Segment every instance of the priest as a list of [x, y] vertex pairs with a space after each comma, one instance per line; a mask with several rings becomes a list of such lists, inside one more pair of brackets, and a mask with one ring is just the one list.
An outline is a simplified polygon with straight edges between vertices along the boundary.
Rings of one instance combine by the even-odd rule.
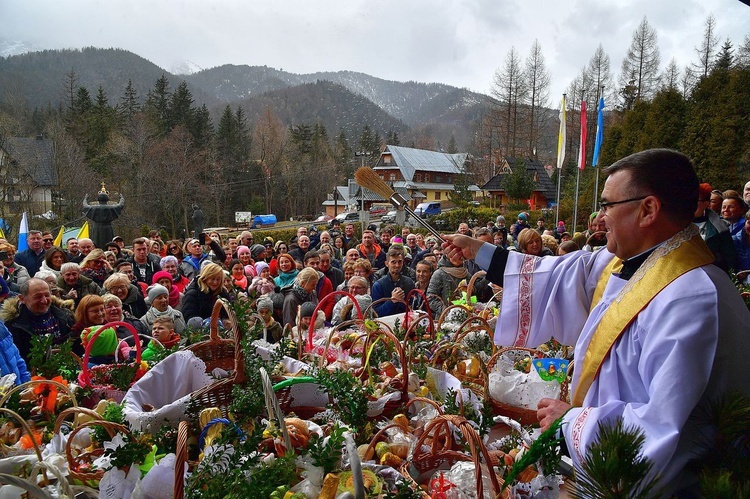
[[576, 366], [572, 384], [572, 405], [548, 398], [539, 402], [537, 415], [543, 429], [561, 418], [561, 432], [573, 462], [580, 465], [587, 448], [597, 437], [597, 424], [622, 418], [626, 426], [637, 426], [645, 435], [644, 456], [652, 460], [668, 494], [694, 489], [697, 476], [687, 471], [687, 461], [700, 456], [699, 416], [716, 398], [735, 392], [750, 394], [745, 372], [749, 352], [747, 334], [750, 313], [726, 274], [713, 264], [714, 257], [691, 222], [698, 203], [698, 180], [690, 159], [676, 151], [657, 149], [640, 152], [619, 160], [603, 171], [609, 175], [602, 193], [599, 214], [607, 229], [607, 246], [596, 252], [577, 251], [561, 257], [537, 257], [513, 252], [460, 235], [446, 236], [444, 246], [448, 257], [454, 254], [476, 259], [491, 281], [505, 288], [495, 339], [496, 344], [535, 347], [554, 336], [560, 343], [575, 345]]

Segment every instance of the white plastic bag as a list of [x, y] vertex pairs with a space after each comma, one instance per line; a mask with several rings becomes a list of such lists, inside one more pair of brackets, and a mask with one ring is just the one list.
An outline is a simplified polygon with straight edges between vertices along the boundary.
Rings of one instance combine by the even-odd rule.
[[510, 406], [535, 410], [539, 401], [543, 398], [560, 398], [560, 383], [554, 380], [550, 381], [544, 381], [533, 367], [528, 374], [515, 369], [511, 360], [501, 357], [498, 361], [496, 367], [489, 375], [489, 394], [493, 399]]

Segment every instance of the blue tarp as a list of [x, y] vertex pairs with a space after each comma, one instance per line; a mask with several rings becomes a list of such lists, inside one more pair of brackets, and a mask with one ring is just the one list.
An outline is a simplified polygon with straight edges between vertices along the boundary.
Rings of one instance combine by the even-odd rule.
[[277, 217], [273, 214], [268, 214], [266, 215], [257, 215], [253, 217], [252, 228], [267, 227], [275, 225], [277, 222]]

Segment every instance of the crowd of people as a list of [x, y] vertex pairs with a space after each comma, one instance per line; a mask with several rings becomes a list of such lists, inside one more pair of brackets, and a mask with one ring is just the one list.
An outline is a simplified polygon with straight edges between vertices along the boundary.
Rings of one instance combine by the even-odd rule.
[[[0, 240], [0, 281], [3, 304], [0, 315], [23, 359], [27, 359], [31, 336], [51, 332], [58, 342], [73, 336], [78, 354], [84, 347], [83, 330], [105, 323], [104, 314], [90, 315], [89, 308], [112, 307], [106, 321], [116, 318], [132, 323], [146, 339], [164, 316], [171, 320], [171, 332], [178, 336], [188, 327], [204, 327], [217, 298], [231, 300], [244, 295], [261, 305], [271, 343], [280, 340], [284, 326], [307, 327], [315, 305], [322, 302], [316, 321], [334, 324], [354, 318], [357, 312], [351, 300], [334, 291], [347, 291], [354, 297], [361, 312], [370, 309], [380, 316], [402, 313], [409, 307], [427, 310], [436, 318], [448, 305], [465, 300], [466, 285], [481, 268], [473, 259], [446, 257], [437, 237], [412, 232], [407, 226], [396, 233], [392, 226], [370, 226], [357, 237], [354, 224], [348, 223], [342, 228], [336, 220], [329, 230], [319, 231], [318, 226], [300, 226], [289, 242], [268, 237], [256, 243], [250, 230], [225, 239], [218, 233], [200, 234], [200, 239], [162, 241], [160, 231], [152, 230], [147, 237], [136, 238], [128, 249], [123, 238], [117, 236], [103, 248], [96, 248], [90, 239], [67, 239], [64, 249], [53, 246], [53, 234], [32, 229], [27, 236], [28, 249], [18, 252], [7, 240]], [[570, 235], [563, 220], [551, 229], [543, 217], [533, 227], [528, 212], [520, 212], [508, 227], [503, 214], [479, 228], [460, 222], [455, 233], [534, 257], [561, 256], [581, 250], [591, 252], [607, 245], [607, 233], [602, 215], [591, 213], [587, 230]], [[700, 184], [699, 199], [693, 222], [724, 271], [735, 270], [742, 281], [750, 272], [750, 181], [742, 193], [716, 190], [706, 183]], [[489, 301], [501, 290], [484, 276], [474, 280], [473, 291], [479, 301]], [[93, 301], [86, 297], [104, 297]]]
[[[550, 229], [542, 217], [533, 226], [528, 212], [520, 212], [508, 227], [503, 214], [479, 228], [462, 222], [445, 240], [386, 225], [370, 226], [357, 236], [354, 224], [333, 223], [330, 229], [301, 225], [289, 241], [266, 238], [256, 243], [251, 230], [224, 238], [218, 232], [200, 233], [196, 239], [163, 241], [158, 230], [133, 240], [129, 248], [121, 236], [98, 249], [90, 239], [67, 239], [64, 249], [53, 246], [52, 233], [35, 230], [28, 231], [28, 248], [20, 252], [6, 240], [0, 240], [0, 371], [15, 374], [19, 383], [29, 379], [27, 365], [34, 336], [52, 335], [56, 344], [72, 338], [74, 353], [90, 350], [89, 363], [100, 364], [131, 355], [133, 340], [124, 326], [104, 330], [94, 339], [93, 331], [114, 320], [131, 325], [146, 340], [144, 356], [155, 355], [155, 344], [170, 347], [179, 343], [185, 330], [206, 327], [217, 299], [248, 299], [265, 325], [267, 342], [279, 342], [289, 327], [294, 331], [353, 319], [359, 310], [385, 316], [420, 308], [438, 317], [449, 304], [491, 300], [505, 287], [496, 344], [537, 346], [551, 336], [575, 347], [583, 367], [574, 373], [574, 409], [557, 401], [540, 402], [539, 419], [544, 427], [563, 417], [570, 455], [580, 457], [580, 445], [594, 438], [594, 427], [585, 423], [617, 414], [644, 427], [649, 444], [645, 451], [658, 462], [669, 461], [668, 479], [676, 478], [684, 463], [683, 440], [694, 432], [685, 419], [706, 401], [707, 386], [719, 394], [735, 381], [735, 357], [738, 352], [735, 329], [747, 319], [747, 310], [725, 274], [733, 270], [741, 281], [750, 273], [750, 181], [741, 194], [733, 190], [721, 191], [697, 182], [690, 160], [672, 151], [656, 150], [633, 155], [610, 166], [598, 213], [591, 213], [586, 231], [570, 234], [562, 220]], [[679, 367], [690, 364], [701, 382], [677, 389], [663, 366]], [[658, 391], [660, 403], [679, 418], [666, 422], [649, 412]], [[675, 177], [658, 173], [664, 164], [676, 171]], [[719, 356], [724, 364], [716, 371]]]

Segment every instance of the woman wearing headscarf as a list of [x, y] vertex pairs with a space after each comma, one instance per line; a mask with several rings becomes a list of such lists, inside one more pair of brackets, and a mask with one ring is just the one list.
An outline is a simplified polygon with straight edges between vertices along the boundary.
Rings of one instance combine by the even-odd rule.
[[315, 293], [315, 289], [319, 279], [318, 271], [313, 268], [308, 267], [299, 272], [292, 285], [283, 289], [284, 297], [283, 310], [282, 314], [283, 318], [282, 325], [285, 326], [288, 324], [295, 325], [299, 306], [308, 302], [317, 304], [318, 299]]
[[444, 304], [450, 303], [454, 292], [463, 279], [468, 281], [470, 276], [462, 258], [456, 256], [452, 261], [443, 255], [438, 263], [438, 268], [432, 275], [427, 290], [427, 296], [430, 308], [436, 317], [443, 312]]

